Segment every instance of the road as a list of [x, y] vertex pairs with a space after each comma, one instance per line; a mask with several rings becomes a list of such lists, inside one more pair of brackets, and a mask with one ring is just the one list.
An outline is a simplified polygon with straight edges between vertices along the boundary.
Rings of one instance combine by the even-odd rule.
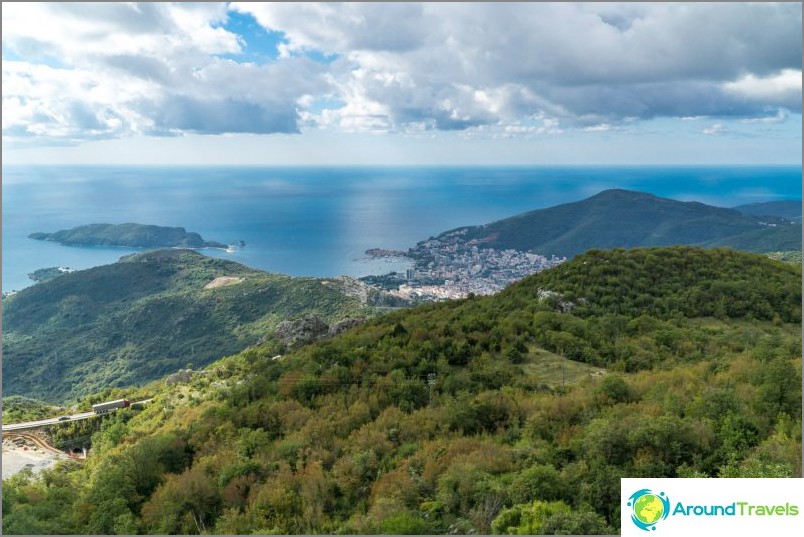
[[[97, 414], [92, 411], [88, 411], [68, 416], [65, 416], [70, 419], [60, 419], [63, 417], [58, 417], [13, 424], [2, 424], [2, 430], [3, 432], [29, 429], [71, 421], [83, 420], [104, 414]], [[150, 398], [145, 400], [131, 402], [131, 404], [144, 404], [152, 400]]]

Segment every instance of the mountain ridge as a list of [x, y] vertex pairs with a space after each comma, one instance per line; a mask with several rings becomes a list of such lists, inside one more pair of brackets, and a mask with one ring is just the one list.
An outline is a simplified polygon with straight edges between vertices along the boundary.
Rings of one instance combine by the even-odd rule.
[[756, 216], [772, 216], [786, 218], [793, 220], [801, 220], [802, 216], [802, 200], [781, 200], [776, 201], [747, 204], [734, 207], [732, 208], [741, 212], [741, 213]]
[[573, 256], [592, 248], [622, 248], [678, 245], [735, 246], [742, 250], [756, 252], [789, 250], [791, 245], [801, 245], [801, 224], [781, 217], [758, 217], [744, 214], [736, 209], [716, 207], [694, 201], [684, 202], [647, 193], [620, 189], [608, 189], [583, 200], [527, 212], [479, 226], [464, 226], [442, 233], [438, 238], [462, 234], [466, 242], [473, 241], [488, 247], [529, 251], [543, 255]]

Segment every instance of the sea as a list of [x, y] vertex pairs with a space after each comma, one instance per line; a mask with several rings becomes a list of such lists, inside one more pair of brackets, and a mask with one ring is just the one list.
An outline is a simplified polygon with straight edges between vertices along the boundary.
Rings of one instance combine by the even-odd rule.
[[112, 263], [137, 249], [67, 246], [27, 238], [32, 232], [51, 232], [91, 223], [135, 223], [182, 227], [200, 233], [204, 239], [230, 244], [243, 241], [246, 246], [232, 252], [210, 249], [201, 250], [207, 255], [224, 258], [263, 270], [297, 276], [330, 277], [345, 275], [358, 277], [404, 270], [410, 262], [402, 258], [371, 259], [364, 252], [370, 248], [406, 250], [418, 242], [456, 227], [487, 223], [527, 211], [580, 200], [610, 188], [636, 190], [685, 201], [697, 201], [723, 207], [778, 200], [801, 199], [802, 166], [561, 166], [517, 167], [260, 167], [2, 166], [2, 291], [11, 292], [34, 284], [27, 275], [37, 269], [57, 266], [81, 269]]

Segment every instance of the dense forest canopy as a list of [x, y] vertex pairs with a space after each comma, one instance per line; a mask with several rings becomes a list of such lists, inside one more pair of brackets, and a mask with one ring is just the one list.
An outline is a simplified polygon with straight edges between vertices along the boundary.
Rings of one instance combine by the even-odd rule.
[[[36, 479], [24, 473], [3, 482], [3, 533], [263, 533], [435, 533], [602, 534], [618, 532], [621, 477], [798, 477], [801, 473], [801, 268], [757, 255], [687, 247], [591, 251], [558, 267], [526, 279], [496, 295], [430, 305], [389, 314], [325, 341], [290, 350], [274, 339], [216, 362], [181, 385], [154, 383], [136, 391], [108, 390], [87, 399], [85, 403], [132, 394], [155, 396], [143, 410], [125, 410], [106, 417], [92, 437], [92, 455], [84, 463], [66, 462]], [[61, 436], [77, 424], [65, 424]]]

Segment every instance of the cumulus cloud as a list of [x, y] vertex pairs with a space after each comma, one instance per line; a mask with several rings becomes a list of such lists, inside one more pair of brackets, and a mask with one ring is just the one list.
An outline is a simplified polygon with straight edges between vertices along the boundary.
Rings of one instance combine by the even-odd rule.
[[[235, 3], [234, 9], [250, 13], [265, 27], [288, 35], [287, 51], [318, 50], [345, 58], [331, 74], [349, 102], [375, 103], [388, 127], [402, 128], [406, 124], [428, 124], [437, 129], [462, 129], [499, 122], [510, 123], [529, 114], [545, 114], [561, 119], [566, 125], [591, 126], [637, 118], [706, 116], [750, 117], [767, 115], [769, 107], [784, 107], [800, 112], [801, 7], [795, 4], [570, 4], [566, 3], [486, 4], [396, 4], [389, 10], [373, 4], [335, 4], [319, 5]], [[354, 121], [354, 106], [343, 109], [344, 120]]]
[[401, 53], [421, 47], [430, 35], [432, 24], [426, 20], [425, 5], [412, 3], [294, 3], [281, 2], [269, 3], [233, 2], [229, 5], [233, 10], [253, 15], [260, 24], [267, 29], [284, 32], [288, 38], [288, 43], [281, 49], [287, 54], [305, 50], [317, 50], [330, 53], [347, 54], [353, 51], [391, 51]]
[[[3, 129], [6, 136], [61, 140], [146, 134], [246, 132], [266, 133], [318, 128], [352, 132], [420, 132], [424, 130], [453, 130], [515, 136], [554, 134], [575, 127], [597, 133], [621, 124], [656, 117], [761, 120], [801, 111], [801, 5], [796, 3], [629, 3], [625, 4], [573, 3], [246, 3], [186, 4], [4, 4], [3, 47], [19, 59], [3, 63]], [[253, 17], [263, 28], [279, 36], [277, 59], [261, 66], [237, 60], [246, 45], [245, 37], [227, 29], [226, 20], [234, 14]], [[524, 118], [539, 118], [540, 126], [523, 122]]]
[[300, 95], [328, 91], [323, 66], [307, 58], [291, 58], [276, 64], [258, 65], [238, 62], [226, 57], [241, 51], [240, 37], [221, 27], [228, 13], [224, 4], [22, 4], [4, 5], [3, 28], [3, 49], [23, 59], [3, 62], [3, 136], [13, 142], [77, 143], [83, 140], [138, 135], [174, 135], [186, 132], [205, 134], [299, 132], [297, 104]]
[[751, 73], [745, 75], [734, 81], [724, 84], [724, 89], [726, 93], [750, 102], [755, 102], [765, 106], [779, 106], [794, 109], [801, 106], [802, 76], [802, 70], [788, 69], [768, 76], [761, 77]]
[[15, 139], [43, 139], [64, 142], [119, 136], [129, 133], [142, 133], [149, 129], [152, 121], [134, 107], [125, 104], [148, 99], [159, 89], [147, 81], [126, 77], [110, 77], [103, 74], [79, 68], [61, 69], [15, 61], [3, 61], [3, 133], [10, 133]]

